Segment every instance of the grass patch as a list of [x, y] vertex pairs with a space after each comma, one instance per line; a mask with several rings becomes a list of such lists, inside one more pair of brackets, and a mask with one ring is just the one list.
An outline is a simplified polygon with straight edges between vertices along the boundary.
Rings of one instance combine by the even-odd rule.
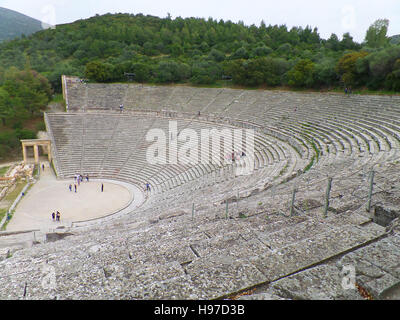
[[0, 231], [5, 231], [9, 222], [11, 219], [14, 213], [14, 211], [10, 213], [10, 217], [9, 221], [8, 218], [3, 225]]
[[61, 93], [59, 94], [58, 94], [53, 95], [53, 97], [50, 103], [64, 103], [65, 101], [63, 97], [63, 94]]
[[10, 167], [11, 166], [8, 166], [0, 168], [0, 177], [2, 177], [6, 174]]
[[320, 151], [317, 147], [314, 141], [312, 141], [311, 144], [313, 149], [314, 149], [316, 156], [316, 161], [318, 161], [320, 156]]
[[22, 191], [26, 184], [26, 181], [19, 180], [16, 184], [16, 186], [13, 191], [6, 195], [6, 196], [3, 200], [7, 201], [14, 202], [15, 200]]
[[3, 208], [1, 208], [0, 211], [0, 222], [2, 220], [7, 212], [7, 209]]
[[313, 165], [314, 165], [315, 160], [315, 156], [314, 155], [310, 162], [304, 170], [304, 174], [305, 173], [310, 170]]
[[36, 178], [38, 178], [40, 174], [40, 167], [39, 165], [35, 165], [34, 168], [33, 172], [33, 176]]
[[[21, 193], [26, 184], [26, 181], [19, 180], [16, 184], [16, 186], [13, 191], [12, 191], [4, 197], [2, 201], [8, 202], [9, 203], [9, 207], [13, 204], [16, 199]], [[9, 209], [0, 209], [0, 220], [7, 214], [8, 210]], [[7, 220], [4, 224], [1, 230], [5, 230], [7, 225], [10, 220]], [[15, 211], [11, 212], [11, 216], [15, 213], [13, 212]]]
[[54, 165], [54, 161], [53, 159], [50, 163], [50, 165], [55, 175], [58, 176], [57, 173], [57, 172]]
[[243, 213], [239, 213], [239, 218], [241, 219], [245, 219], [249, 217]]

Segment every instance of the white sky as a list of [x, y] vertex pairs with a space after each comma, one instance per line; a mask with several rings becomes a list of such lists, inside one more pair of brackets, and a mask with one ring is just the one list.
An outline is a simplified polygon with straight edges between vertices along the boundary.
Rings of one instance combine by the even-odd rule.
[[96, 14], [115, 13], [140, 13], [163, 17], [170, 13], [172, 17], [196, 17], [229, 20], [235, 22], [242, 21], [247, 25], [254, 24], [258, 26], [262, 19], [268, 25], [285, 24], [289, 27], [310, 25], [318, 28], [321, 37], [326, 39], [334, 32], [341, 38], [344, 32], [349, 32], [357, 42], [363, 42], [367, 28], [377, 19], [386, 18], [390, 20], [389, 35], [400, 34], [400, 0], [337, 0], [333, 1], [313, 0], [208, 0], [82, 0], [0, 0], [0, 6], [17, 11], [50, 24], [59, 24], [72, 22], [76, 20], [90, 17]]

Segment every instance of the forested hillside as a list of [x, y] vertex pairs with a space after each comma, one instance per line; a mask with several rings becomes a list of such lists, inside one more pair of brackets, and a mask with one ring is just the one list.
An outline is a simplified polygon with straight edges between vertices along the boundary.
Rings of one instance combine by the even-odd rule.
[[329, 39], [321, 39], [316, 27], [296, 27], [289, 29], [284, 25], [278, 26], [267, 25], [263, 22], [258, 26], [247, 26], [242, 23], [195, 18], [160, 18], [152, 16], [121, 14], [107, 14], [41, 31], [27, 38], [10, 41], [0, 45], [0, 67], [4, 70], [12, 66], [22, 69], [28, 59], [32, 68], [46, 76], [56, 91], [60, 92], [60, 74], [66, 74], [82, 76], [98, 82], [115, 82], [126, 81], [125, 73], [135, 73], [134, 81], [159, 83], [182, 82], [211, 85], [222, 79], [232, 79], [234, 84], [245, 86], [287, 86], [300, 88], [351, 87], [365, 86], [373, 90], [382, 89], [396, 91], [400, 90], [400, 46], [390, 43], [386, 34], [389, 20], [378, 20], [366, 32], [366, 41], [361, 44], [354, 42], [350, 34], [338, 35], [332, 34]]
[[390, 37], [390, 43], [395, 44], [400, 44], [400, 35], [397, 35]]
[[43, 29], [41, 22], [37, 20], [9, 9], [4, 8], [0, 7], [0, 42], [5, 41], [3, 40], [13, 39], [22, 35], [26, 35], [26, 36]]
[[349, 33], [340, 36], [333, 34], [326, 40], [319, 36], [317, 28], [307, 27], [296, 27], [289, 29], [284, 25], [278, 26], [267, 25], [263, 22], [258, 26], [247, 26], [240, 22], [208, 20], [197, 18], [160, 18], [152, 16], [121, 14], [107, 14], [41, 31], [29, 36], [7, 41], [0, 44], [0, 162], [19, 152], [19, 139], [35, 137], [36, 132], [44, 128], [42, 114], [54, 93], [61, 92], [61, 74], [76, 75], [97, 82], [118, 82], [127, 81], [126, 73], [135, 74], [130, 80], [146, 83], [185, 83], [210, 86], [279, 87], [302, 89], [342, 89], [346, 86], [354, 89], [358, 87], [373, 90], [400, 91], [400, 45], [396, 43], [397, 37], [388, 38], [387, 33], [389, 20], [379, 19], [366, 30], [365, 42], [355, 43]]

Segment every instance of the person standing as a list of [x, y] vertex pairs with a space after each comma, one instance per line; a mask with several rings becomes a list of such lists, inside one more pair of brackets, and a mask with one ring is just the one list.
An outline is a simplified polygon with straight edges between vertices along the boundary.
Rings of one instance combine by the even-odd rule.
[[77, 193], [77, 185], [75, 184], [74, 183], [75, 193]]
[[57, 211], [56, 220], [58, 223], [60, 220], [60, 216], [61, 216], [60, 212]]
[[101, 192], [104, 192], [104, 184], [102, 182], [101, 188]]
[[70, 192], [72, 192], [72, 185], [70, 183], [69, 188]]
[[52, 219], [54, 222], [55, 218], [55, 212], [53, 212], [52, 215]]

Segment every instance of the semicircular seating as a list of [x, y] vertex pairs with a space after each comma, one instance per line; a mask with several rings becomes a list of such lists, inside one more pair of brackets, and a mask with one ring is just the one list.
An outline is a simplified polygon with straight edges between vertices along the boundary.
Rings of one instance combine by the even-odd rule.
[[[153, 186], [142, 206], [124, 216], [110, 216], [98, 222], [76, 223], [71, 227], [73, 231], [58, 241], [36, 245], [1, 262], [3, 276], [9, 280], [0, 282], [0, 298], [20, 298], [24, 283], [28, 283], [30, 298], [55, 298], [36, 281], [43, 276], [42, 268], [32, 268], [32, 262], [57, 265], [57, 281], [63, 285], [58, 295], [61, 299], [218, 299], [255, 287], [261, 289], [306, 273], [309, 281], [320, 280], [329, 285], [331, 279], [326, 280], [328, 272], [318, 271], [336, 264], [337, 257], [356, 254], [358, 249], [381, 251], [367, 257], [374, 263], [389, 252], [398, 260], [394, 249], [399, 245], [383, 246], [390, 238], [382, 227], [371, 222], [365, 210], [369, 172], [374, 167], [376, 172], [377, 199], [381, 189], [399, 183], [398, 168], [400, 137], [400, 97], [348, 95], [217, 88], [193, 88], [182, 86], [145, 86], [134, 84], [88, 84], [69, 78], [64, 83], [68, 113], [47, 113], [45, 117], [48, 132], [53, 142], [54, 166], [60, 178], [67, 178], [79, 173], [125, 181], [143, 187], [148, 181]], [[146, 153], [152, 142], [146, 141], [146, 135], [152, 129], [161, 129], [168, 137], [169, 121], [176, 121], [179, 130], [192, 129], [198, 134], [203, 129], [254, 129], [254, 155], [247, 155], [233, 163], [151, 164], [146, 160]], [[327, 218], [323, 216], [322, 210], [328, 176], [334, 178]], [[296, 213], [290, 216], [289, 209], [293, 190], [297, 190], [295, 203]], [[254, 171], [247, 175], [238, 174], [240, 169], [254, 163]], [[380, 289], [394, 277], [385, 275], [383, 282], [372, 281]], [[223, 152], [210, 154], [216, 160], [224, 160], [227, 155]], [[185, 141], [165, 147], [174, 151], [181, 149]], [[313, 287], [316, 294], [325, 294], [330, 288]], [[125, 105], [122, 115], [118, 109], [121, 103]]]
[[[180, 86], [176, 87], [146, 86], [134, 84], [88, 84], [76, 82], [68, 90], [68, 110], [77, 112], [76, 117], [82, 112], [87, 114], [77, 121], [70, 130], [82, 132], [82, 140], [76, 144], [76, 152], [65, 153], [61, 148], [65, 158], [72, 153], [81, 158], [80, 168], [78, 159], [64, 172], [79, 170], [106, 177], [112, 177], [141, 184], [151, 182], [155, 187], [153, 193], [163, 193], [183, 187], [190, 182], [206, 186], [211, 183], [207, 179], [220, 182], [236, 178], [232, 166], [216, 166], [212, 164], [202, 164], [194, 166], [170, 165], [147, 166], [142, 155], [150, 144], [143, 143], [144, 133], [152, 128], [167, 129], [167, 124], [160, 119], [147, 116], [136, 118], [141, 112], [149, 112], [181, 121], [184, 128], [189, 127], [197, 131], [212, 125], [219, 127], [228, 125], [244, 128], [256, 128], [254, 161], [255, 169], [253, 177], [247, 177], [238, 189], [246, 190], [264, 187], [276, 179], [277, 183], [299, 173], [354, 158], [353, 165], [360, 167], [371, 164], [395, 153], [399, 144], [399, 131], [398, 112], [400, 101], [399, 97], [384, 97], [346, 96], [339, 94], [312, 94], [275, 91], [195, 88]], [[117, 112], [120, 103], [124, 104], [124, 115], [94, 115], [88, 120], [92, 112]], [[141, 119], [143, 126], [133, 125], [137, 119]], [[101, 127], [104, 122], [104, 130], [99, 134], [97, 126]], [[94, 128], [84, 125], [89, 121]], [[84, 126], [78, 129], [79, 123]], [[98, 144], [93, 143], [97, 138]]]

